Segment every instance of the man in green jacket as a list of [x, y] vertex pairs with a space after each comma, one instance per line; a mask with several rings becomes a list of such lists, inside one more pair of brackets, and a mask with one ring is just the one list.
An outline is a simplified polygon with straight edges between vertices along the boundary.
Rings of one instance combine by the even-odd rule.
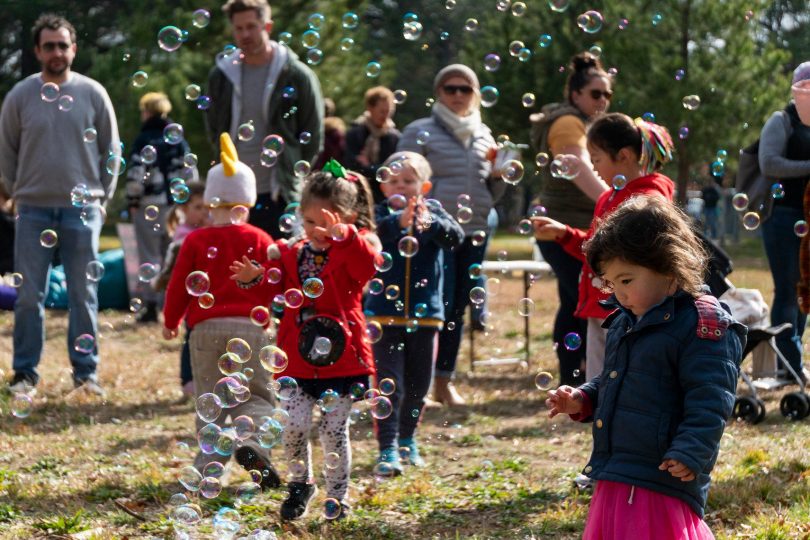
[[228, 132], [235, 143], [241, 159], [252, 168], [256, 176], [258, 197], [256, 206], [250, 212], [250, 223], [266, 231], [274, 238], [280, 237], [279, 219], [288, 204], [300, 200], [302, 178], [295, 175], [294, 165], [300, 161], [313, 162], [322, 149], [323, 133], [323, 99], [318, 78], [291, 50], [269, 38], [273, 25], [270, 7], [266, 0], [228, 0], [222, 9], [230, 21], [237, 48], [220, 53], [209, 76], [207, 94], [212, 99], [206, 118], [209, 137], [217, 152], [219, 133]]

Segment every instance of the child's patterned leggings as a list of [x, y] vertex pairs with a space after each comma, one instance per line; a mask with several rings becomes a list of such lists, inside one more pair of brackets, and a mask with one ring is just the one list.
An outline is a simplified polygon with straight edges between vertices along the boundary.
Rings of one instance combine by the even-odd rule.
[[[330, 412], [322, 412], [318, 430], [325, 460], [324, 473], [327, 491], [327, 496], [342, 501], [346, 496], [351, 465], [351, 449], [349, 439], [349, 426], [348, 421], [353, 401], [351, 397], [341, 396], [337, 401], [337, 407]], [[283, 432], [283, 444], [290, 471], [290, 481], [313, 483], [310, 435], [313, 410], [317, 400], [309, 394], [299, 390], [290, 400], [281, 401], [282, 406], [290, 415], [288, 423]], [[326, 457], [331, 453], [337, 454], [338, 458], [333, 461]]]

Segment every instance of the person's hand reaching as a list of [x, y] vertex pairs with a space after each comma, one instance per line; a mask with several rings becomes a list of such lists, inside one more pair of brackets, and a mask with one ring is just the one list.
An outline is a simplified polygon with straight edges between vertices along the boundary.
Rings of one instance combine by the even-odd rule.
[[557, 389], [548, 392], [548, 397], [545, 402], [549, 410], [549, 418], [552, 418], [558, 414], [576, 414], [582, 411], [583, 405], [583, 400], [581, 391], [566, 385], [562, 385]]

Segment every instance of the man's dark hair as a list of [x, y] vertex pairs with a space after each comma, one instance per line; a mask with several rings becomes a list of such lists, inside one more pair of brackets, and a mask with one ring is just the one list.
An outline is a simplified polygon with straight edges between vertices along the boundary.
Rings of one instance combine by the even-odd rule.
[[226, 4], [221, 9], [230, 20], [234, 14], [246, 11], [255, 11], [259, 20], [265, 23], [271, 20], [271, 9], [267, 1], [268, 0], [228, 0]]
[[65, 28], [70, 34], [71, 43], [76, 43], [76, 31], [72, 24], [63, 17], [51, 13], [47, 13], [40, 16], [35, 22], [32, 28], [32, 35], [35, 47], [40, 45], [40, 36], [43, 29], [47, 29], [55, 31], [61, 28]]

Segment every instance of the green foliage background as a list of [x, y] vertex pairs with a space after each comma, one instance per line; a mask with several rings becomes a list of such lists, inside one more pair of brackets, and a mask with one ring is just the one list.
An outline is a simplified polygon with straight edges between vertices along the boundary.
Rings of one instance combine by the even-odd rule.
[[[496, 135], [507, 135], [515, 142], [528, 142], [528, 115], [547, 103], [561, 100], [567, 63], [571, 55], [596, 45], [601, 48], [604, 67], [617, 69], [612, 110], [638, 116], [651, 111], [658, 122], [668, 127], [679, 144], [676, 160], [668, 170], [684, 195], [687, 184], [720, 149], [729, 150], [728, 177], [732, 177], [737, 149], [754, 140], [767, 116], [787, 103], [791, 68], [801, 62], [809, 42], [807, 2], [791, 0], [769, 2], [762, 0], [571, 1], [564, 12], [554, 12], [547, 1], [528, 0], [523, 16], [513, 15], [514, 4], [501, 12], [498, 0], [292, 0], [272, 2], [275, 39], [284, 31], [292, 34], [291, 48], [303, 57], [306, 51], [299, 40], [312, 13], [325, 15], [319, 47], [323, 50], [323, 62], [312, 67], [321, 79], [324, 95], [334, 98], [339, 115], [349, 122], [361, 112], [363, 91], [377, 83], [408, 91], [408, 98], [394, 117], [400, 127], [429, 112], [425, 102], [432, 97], [433, 76], [445, 63], [462, 62], [474, 67], [483, 84], [499, 88], [498, 104], [484, 110], [484, 119]], [[210, 0], [181, 0], [158, 2], [127, 0], [0, 0], [0, 98], [23, 76], [39, 70], [31, 50], [30, 27], [38, 14], [50, 10], [64, 15], [76, 25], [80, 50], [73, 68], [102, 82], [114, 100], [123, 141], [130, 144], [139, 129], [137, 100], [145, 91], [167, 91], [174, 105], [173, 118], [185, 127], [186, 137], [203, 165], [214, 157], [204, 135], [202, 113], [184, 97], [184, 88], [193, 82], [203, 87], [215, 56], [230, 40], [228, 25], [220, 10], [221, 2]], [[158, 47], [156, 34], [166, 24], [189, 30], [189, 40], [178, 50], [169, 54]], [[590, 35], [576, 25], [577, 16], [589, 9], [598, 10], [605, 17], [601, 30]], [[424, 30], [417, 41], [405, 40], [401, 25], [407, 13], [415, 13]], [[525, 63], [510, 55], [509, 44], [519, 39], [533, 54]], [[202, 7], [211, 11], [211, 23], [203, 29], [192, 26], [191, 14]], [[528, 174], [514, 197], [533, 184], [533, 152], [523, 155]], [[503, 61], [495, 73], [483, 70], [483, 57], [489, 53], [498, 53]], [[355, 30], [342, 28], [341, 16], [350, 10], [358, 14], [361, 22]], [[137, 70], [145, 70], [150, 78], [145, 88], [133, 88], [129, 77]], [[700, 95], [702, 103], [697, 111], [686, 111], [680, 101], [687, 94]], [[383, 69], [378, 78], [367, 78], [365, 66], [370, 61], [379, 61]], [[535, 106], [526, 108], [520, 100], [526, 92], [536, 96]], [[545, 49], [537, 44], [540, 34], [550, 34], [553, 43]], [[464, 29], [468, 19], [477, 19], [478, 29], [472, 33]], [[689, 138], [681, 140], [676, 136], [681, 126], [689, 126]], [[340, 49], [344, 36], [355, 40], [349, 51]], [[679, 82], [674, 79], [676, 69], [686, 69], [686, 77]], [[628, 19], [626, 29], [619, 29], [619, 20]]]

